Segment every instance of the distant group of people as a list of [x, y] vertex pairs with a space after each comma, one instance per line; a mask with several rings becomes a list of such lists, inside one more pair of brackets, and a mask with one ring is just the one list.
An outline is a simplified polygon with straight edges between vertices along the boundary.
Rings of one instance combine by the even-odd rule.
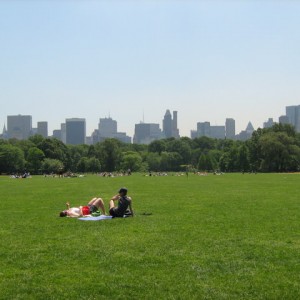
[[[110, 199], [109, 204], [109, 215], [113, 217], [113, 218], [118, 217], [124, 217], [124, 215], [128, 215], [133, 216], [134, 214], [132, 207], [132, 199], [127, 194], [128, 190], [124, 187], [119, 190], [117, 194]], [[101, 210], [102, 214], [106, 216], [106, 212], [104, 202], [102, 198], [94, 198], [85, 206], [71, 207], [69, 202], [66, 203], [67, 209], [60, 212], [59, 217], [79, 217], [86, 216]]]
[[31, 176], [29, 172], [25, 172], [22, 174], [14, 174], [10, 176], [10, 177], [14, 179], [25, 178], [31, 178]]
[[97, 174], [98, 176], [105, 177], [117, 177], [128, 176], [132, 175], [132, 173], [130, 169], [126, 170], [128, 171], [116, 172], [102, 172]]

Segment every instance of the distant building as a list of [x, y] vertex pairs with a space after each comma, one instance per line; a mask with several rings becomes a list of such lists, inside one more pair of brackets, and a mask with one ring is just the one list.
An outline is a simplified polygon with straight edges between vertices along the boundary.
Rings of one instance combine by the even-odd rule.
[[2, 134], [0, 136], [1, 139], [7, 139], [8, 137], [8, 135], [5, 124], [4, 123]]
[[254, 131], [254, 128], [251, 122], [249, 122], [246, 128], [246, 130], [240, 132], [240, 134], [238, 134], [236, 138], [239, 140], [245, 141], [251, 138]]
[[113, 138], [125, 143], [131, 143], [131, 137], [127, 136], [125, 132], [118, 132], [117, 129], [117, 121], [116, 121], [109, 117], [110, 118], [100, 118], [98, 126], [98, 130], [95, 130], [92, 135], [92, 141], [94, 144], [98, 142], [100, 142], [108, 138]]
[[173, 119], [169, 109], [167, 110], [164, 117], [163, 122], [163, 133], [165, 137], [165, 138], [169, 138], [173, 137], [175, 138], [179, 138], [179, 131], [177, 127], [177, 111], [173, 111]]
[[193, 138], [198, 137], [202, 137], [204, 136], [212, 138], [220, 139], [224, 139], [225, 137], [225, 126], [212, 126], [211, 127], [210, 122], [198, 122], [197, 125], [197, 130], [195, 131], [191, 131], [191, 137]]
[[236, 136], [235, 129], [235, 120], [231, 118], [227, 118], [226, 121], [225, 126], [226, 134], [226, 138], [229, 139], [235, 139], [235, 134]]
[[210, 129], [210, 122], [198, 122], [197, 125], [197, 136], [200, 137], [204, 136], [209, 137], [211, 136]]
[[264, 122], [263, 124], [263, 128], [271, 128], [274, 124], [273, 118], [269, 118], [268, 121]]
[[114, 138], [124, 143], [131, 143], [131, 137], [127, 136], [128, 135], [124, 132], [117, 132], [113, 138]]
[[66, 119], [66, 144], [76, 145], [85, 144], [86, 134], [86, 123], [85, 119], [81, 118], [69, 118], [71, 119]]
[[61, 123], [61, 138], [60, 138], [62, 142], [66, 144], [66, 123]]
[[44, 121], [42, 122], [38, 122], [37, 125], [37, 134], [41, 135], [46, 138], [48, 137], [48, 123]]
[[279, 123], [282, 124], [289, 124], [289, 118], [285, 115], [281, 116], [279, 118]]
[[191, 130], [191, 139], [194, 139], [198, 137], [197, 130]]
[[87, 136], [86, 139], [86, 144], [88, 145], [92, 145], [93, 143], [93, 141], [92, 136]]
[[8, 138], [15, 138], [21, 140], [29, 138], [31, 134], [32, 130], [32, 116], [28, 115], [16, 115], [14, 116], [7, 116], [7, 132]]
[[52, 137], [57, 139], [60, 140], [61, 140], [61, 130], [53, 130], [53, 133]]
[[134, 143], [141, 144], [148, 144], [155, 140], [162, 139], [163, 135], [161, 130], [159, 126], [159, 124], [147, 123], [142, 123], [138, 124], [135, 124], [135, 132], [133, 140]]
[[220, 139], [225, 139], [225, 126], [210, 126], [210, 136], [211, 138]]
[[38, 128], [32, 128], [30, 135], [33, 136], [37, 134], [38, 134]]
[[296, 106], [287, 106], [286, 109], [286, 116], [287, 116], [289, 120], [289, 124], [290, 124], [296, 128], [294, 129], [298, 132], [300, 132], [300, 105]]
[[117, 121], [116, 121], [109, 117], [110, 118], [100, 118], [98, 128], [100, 137], [109, 138], [113, 138], [114, 136], [117, 132]]

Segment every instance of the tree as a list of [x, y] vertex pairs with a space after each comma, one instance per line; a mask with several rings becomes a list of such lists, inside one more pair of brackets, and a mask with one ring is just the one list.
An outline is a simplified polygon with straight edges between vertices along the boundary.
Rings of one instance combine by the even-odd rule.
[[67, 146], [62, 142], [57, 139], [53, 138], [48, 138], [43, 140], [41, 144], [38, 145], [38, 148], [42, 150], [44, 153], [46, 158], [49, 158], [58, 160], [62, 162], [68, 170], [71, 166], [71, 162], [69, 150]]
[[216, 162], [212, 156], [212, 155], [207, 154], [206, 156], [203, 152], [199, 158], [198, 167], [199, 170], [205, 171], [203, 170], [211, 171], [217, 168], [216, 165], [217, 165]]
[[42, 162], [45, 157], [45, 156], [42, 150], [41, 150], [36, 147], [33, 147], [29, 149], [27, 157], [28, 169], [31, 172], [35, 174], [37, 174], [41, 171], [42, 163]]
[[136, 152], [131, 151], [129, 152], [124, 153], [121, 162], [121, 167], [123, 170], [127, 170], [129, 169], [134, 172], [136, 171], [140, 171], [142, 164], [142, 158], [140, 154]]
[[244, 172], [249, 171], [249, 152], [247, 146], [244, 144], [240, 146], [238, 152], [238, 159], [237, 168], [242, 171]]
[[114, 171], [118, 169], [120, 165], [121, 154], [120, 145], [121, 147], [121, 142], [115, 139], [105, 139], [104, 142], [96, 144], [95, 147], [95, 151], [97, 154], [97, 158], [99, 158], [101, 165], [102, 166], [103, 166], [102, 170], [110, 172]]
[[181, 156], [182, 160], [181, 164], [190, 164], [191, 160], [191, 148], [189, 144], [186, 140], [181, 140], [175, 139], [177, 140], [170, 140], [167, 145], [167, 151], [170, 152], [178, 153]]
[[148, 153], [147, 157], [146, 158], [147, 164], [148, 162], [149, 171], [154, 171], [156, 172], [161, 170], [161, 156], [157, 153]]
[[34, 135], [30, 137], [29, 138], [28, 140], [34, 144], [34, 145], [38, 147], [43, 142], [44, 138], [42, 135], [37, 134], [35, 135]]
[[88, 159], [87, 164], [87, 171], [90, 172], [96, 173], [100, 171], [101, 169], [101, 165], [99, 159], [95, 158], [96, 157], [92, 157]]
[[295, 167], [295, 163], [292, 159], [296, 157], [292, 154], [297, 154], [298, 146], [295, 145], [295, 138], [291, 137], [285, 132], [267, 132], [259, 139], [259, 143], [261, 150], [262, 161], [261, 164], [261, 170], [264, 171], [275, 172], [292, 171], [291, 165]]
[[60, 170], [64, 169], [64, 166], [62, 162], [56, 159], [46, 158], [45, 158], [42, 164], [42, 170], [43, 172], [48, 174], [55, 173], [55, 174], [59, 172]]
[[148, 145], [148, 151], [151, 152], [160, 154], [164, 151], [166, 150], [166, 141], [164, 140], [156, 140], [152, 142]]
[[4, 145], [0, 145], [0, 173], [12, 173], [24, 171], [25, 162], [24, 155], [23, 151], [19, 148], [15, 146], [8, 144], [2, 144]]
[[204, 136], [197, 138], [193, 139], [193, 149], [201, 149], [202, 151], [205, 150], [211, 150], [216, 148], [216, 140], [213, 139], [205, 136]]
[[166, 171], [180, 171], [181, 169], [182, 162], [182, 158], [179, 153], [175, 152], [162, 152], [161, 157], [161, 170]]
[[88, 171], [88, 158], [86, 157], [81, 157], [77, 164], [76, 170], [79, 172], [83, 172], [83, 173]]

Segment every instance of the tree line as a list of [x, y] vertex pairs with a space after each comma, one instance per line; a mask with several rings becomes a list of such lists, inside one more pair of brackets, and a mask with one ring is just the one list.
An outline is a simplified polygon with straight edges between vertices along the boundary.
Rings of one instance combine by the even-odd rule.
[[300, 136], [291, 125], [275, 124], [272, 128], [256, 130], [248, 141], [238, 141], [225, 139], [220, 140], [204, 137], [192, 139], [185, 137], [178, 139], [173, 138], [154, 141], [148, 145], [126, 144], [114, 139], [108, 139], [94, 145], [67, 145], [54, 138], [44, 138], [39, 135], [32, 136], [27, 140], [0, 140], [0, 174], [9, 174], [27, 171], [33, 174], [56, 173], [61, 170], [73, 172], [106, 172], [125, 171], [129, 169], [134, 172], [187, 171], [214, 171], [218, 170], [224, 172], [287, 172], [300, 171]]

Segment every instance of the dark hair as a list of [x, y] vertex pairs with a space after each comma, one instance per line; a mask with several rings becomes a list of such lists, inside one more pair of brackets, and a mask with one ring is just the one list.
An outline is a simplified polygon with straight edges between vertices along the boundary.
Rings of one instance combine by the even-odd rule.
[[120, 188], [119, 193], [124, 193], [122, 194], [127, 195], [127, 188], [123, 187], [124, 188]]
[[61, 211], [63, 212], [60, 212], [59, 216], [62, 217], [66, 217], [67, 216], [67, 212], [65, 211]]

